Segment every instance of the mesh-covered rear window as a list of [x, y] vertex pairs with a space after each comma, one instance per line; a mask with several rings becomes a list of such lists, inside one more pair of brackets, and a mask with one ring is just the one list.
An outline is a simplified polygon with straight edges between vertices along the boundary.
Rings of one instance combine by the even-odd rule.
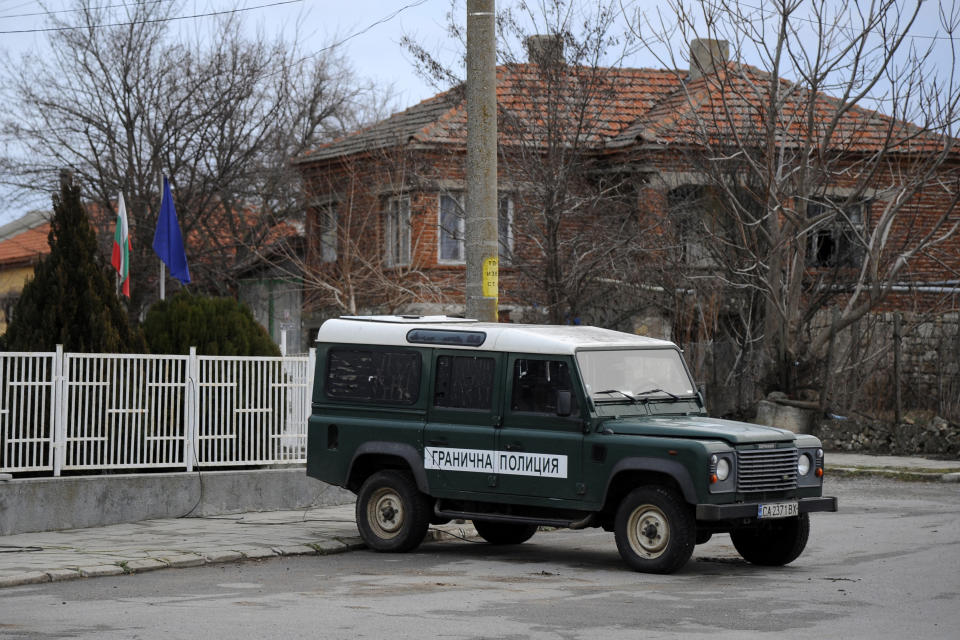
[[461, 409], [490, 409], [492, 405], [495, 365], [494, 358], [467, 356], [439, 356], [437, 360], [436, 385], [434, 392], [434, 406]]
[[421, 360], [419, 352], [344, 348], [329, 349], [327, 360], [326, 394], [329, 398], [392, 404], [413, 404], [417, 402], [420, 388]]

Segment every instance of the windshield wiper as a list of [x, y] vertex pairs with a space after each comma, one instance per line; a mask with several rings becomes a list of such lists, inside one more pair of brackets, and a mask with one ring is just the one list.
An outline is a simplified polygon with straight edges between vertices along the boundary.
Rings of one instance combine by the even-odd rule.
[[[672, 393], [661, 388], [654, 388], [642, 392], [636, 393], [635, 396], [643, 396], [655, 393], [663, 393], [669, 396], [673, 401], [677, 401], [681, 398], [677, 395]], [[645, 398], [644, 400], [649, 400]]]
[[615, 389], [607, 389], [609, 390], [596, 391], [591, 395], [602, 394], [620, 394], [635, 404], [639, 401], [635, 396], [626, 391]]

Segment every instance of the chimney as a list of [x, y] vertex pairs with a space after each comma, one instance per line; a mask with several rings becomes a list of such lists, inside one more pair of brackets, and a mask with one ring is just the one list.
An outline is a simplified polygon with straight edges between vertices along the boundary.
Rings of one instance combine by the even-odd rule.
[[694, 39], [690, 44], [690, 59], [689, 80], [695, 80], [705, 75], [715, 73], [718, 69], [723, 67], [728, 60], [729, 54], [729, 43], [725, 40], [703, 39]]
[[549, 66], [552, 64], [557, 64], [561, 65], [565, 63], [563, 49], [563, 37], [559, 34], [550, 34], [548, 35], [533, 35], [526, 38], [524, 42], [528, 55], [528, 61], [532, 64], [537, 64], [543, 66]]

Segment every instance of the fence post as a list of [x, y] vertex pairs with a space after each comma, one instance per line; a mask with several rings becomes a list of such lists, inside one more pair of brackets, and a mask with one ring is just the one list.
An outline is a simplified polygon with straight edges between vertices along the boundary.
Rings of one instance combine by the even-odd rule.
[[187, 369], [187, 382], [186, 386], [187, 398], [185, 405], [185, 413], [184, 446], [186, 469], [188, 473], [193, 471], [194, 460], [197, 460], [199, 412], [199, 365], [197, 357], [196, 347], [190, 347]]
[[53, 473], [54, 477], [59, 477], [64, 463], [66, 442], [66, 429], [65, 425], [66, 411], [66, 390], [63, 345], [57, 343], [54, 357], [51, 406], [52, 423]]
[[895, 418], [896, 424], [900, 424], [902, 420], [901, 372], [901, 315], [897, 311], [894, 315], [894, 368]]
[[837, 332], [836, 328], [839, 322], [840, 311], [836, 306], [832, 310], [828, 347], [825, 363], [823, 382], [820, 395], [819, 411], [821, 418], [829, 406], [829, 394], [832, 389], [834, 361], [834, 352], [836, 345]]
[[281, 329], [280, 334], [280, 352], [282, 357], [287, 357], [287, 329]]
[[[307, 370], [306, 374], [307, 404], [308, 409], [310, 408], [312, 401], [312, 395], [316, 356], [316, 348], [310, 347], [308, 351]], [[312, 410], [308, 410], [308, 417]]]

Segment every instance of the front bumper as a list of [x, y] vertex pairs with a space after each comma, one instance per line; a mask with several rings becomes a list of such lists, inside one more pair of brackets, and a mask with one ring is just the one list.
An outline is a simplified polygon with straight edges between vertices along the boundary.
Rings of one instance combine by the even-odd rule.
[[[703, 521], [712, 521], [751, 518], [756, 518], [760, 503], [756, 502], [749, 503], [723, 504], [718, 505], [712, 504], [696, 504], [696, 519]], [[819, 497], [817, 498], [803, 498], [797, 499], [799, 513], [824, 512], [836, 512], [838, 508], [837, 497]], [[793, 502], [789, 499], [769, 500], [768, 503], [783, 502]]]

